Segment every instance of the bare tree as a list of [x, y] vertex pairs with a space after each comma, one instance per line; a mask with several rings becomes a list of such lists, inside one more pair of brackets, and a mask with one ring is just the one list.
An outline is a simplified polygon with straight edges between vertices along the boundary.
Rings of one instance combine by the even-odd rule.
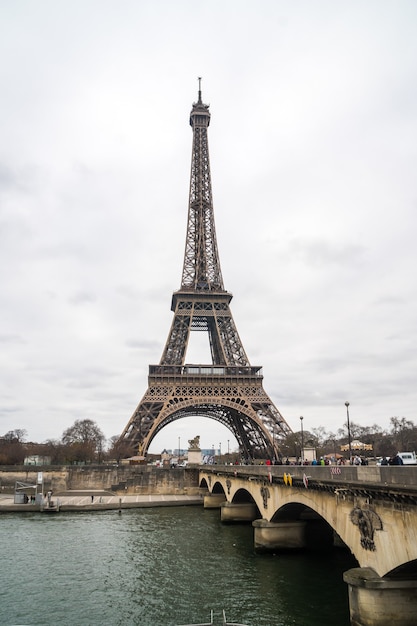
[[17, 429], [9, 431], [3, 436], [5, 440], [11, 443], [13, 442], [18, 443], [24, 443], [25, 440], [27, 436], [27, 431], [24, 429]]
[[405, 451], [411, 447], [415, 441], [415, 427], [412, 421], [408, 420], [404, 417], [400, 418], [396, 417], [391, 417], [390, 419], [392, 436], [394, 436], [394, 440], [398, 449], [397, 451]]
[[62, 443], [58, 440], [48, 439], [42, 446], [43, 455], [51, 457], [51, 464], [55, 465], [60, 464], [65, 462], [65, 449]]
[[7, 432], [0, 440], [0, 464], [11, 465], [23, 464], [24, 459], [26, 455], [26, 449], [23, 443], [27, 433], [22, 429], [17, 429]]
[[109, 443], [109, 448], [107, 454], [108, 459], [113, 459], [119, 462], [123, 458], [127, 457], [131, 455], [131, 448], [129, 444], [123, 441], [120, 441], [120, 435], [115, 435], [110, 438]]
[[84, 420], [76, 420], [73, 425], [64, 431], [62, 438], [62, 442], [66, 448], [66, 455], [68, 460], [72, 462], [76, 461], [81, 462], [91, 462], [97, 460], [100, 462], [105, 439], [104, 435], [96, 423], [89, 418]]

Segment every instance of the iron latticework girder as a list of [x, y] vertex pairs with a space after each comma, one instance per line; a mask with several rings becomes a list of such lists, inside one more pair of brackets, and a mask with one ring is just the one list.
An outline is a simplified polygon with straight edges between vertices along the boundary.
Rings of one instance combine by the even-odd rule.
[[193, 129], [193, 144], [191, 168], [189, 200], [187, 232], [182, 279], [182, 288], [197, 291], [224, 291], [216, 238], [213, 206], [207, 130], [210, 122], [210, 114], [207, 106], [201, 102], [201, 90], [199, 96], [198, 102], [194, 104], [190, 116], [190, 124]]
[[232, 296], [226, 292], [205, 294], [184, 292], [174, 292], [172, 307], [174, 316], [170, 331], [160, 363], [165, 365], [176, 364], [184, 364], [190, 331], [204, 331], [208, 333], [213, 364], [249, 366], [249, 362], [238, 333], [230, 310], [229, 303]]
[[291, 431], [284, 419], [263, 389], [261, 367], [229, 367], [202, 365], [169, 366], [158, 365], [150, 366], [149, 387], [121, 437], [125, 440], [132, 442], [133, 447], [142, 452], [148, 448], [153, 438], [169, 423], [186, 416], [205, 416], [219, 421], [233, 433], [245, 458], [274, 457], [274, 445], [278, 446], [283, 437]]
[[[230, 310], [231, 294], [224, 289], [216, 240], [211, 183], [207, 131], [210, 121], [208, 105], [202, 104], [200, 89], [198, 102], [194, 104], [190, 116], [193, 138], [190, 189], [186, 240], [181, 288], [173, 294], [171, 307], [174, 317], [159, 365], [149, 366], [148, 388], [119, 439], [130, 446], [133, 453], [145, 454], [153, 438], [169, 423], [186, 416], [205, 416], [219, 421], [233, 433], [245, 458], [274, 457], [279, 453], [279, 443], [285, 435], [292, 431], [263, 388], [261, 368], [251, 366], [238, 333]], [[190, 334], [196, 331], [208, 333], [212, 363], [207, 365], [186, 365], [186, 357]]]

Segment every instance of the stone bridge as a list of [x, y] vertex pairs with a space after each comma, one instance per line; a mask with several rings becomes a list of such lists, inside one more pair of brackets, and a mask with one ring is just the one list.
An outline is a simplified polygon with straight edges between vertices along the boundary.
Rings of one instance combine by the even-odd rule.
[[349, 548], [360, 566], [346, 572], [344, 577], [349, 589], [351, 624], [355, 626], [386, 626], [396, 624], [407, 626], [417, 623], [417, 466], [332, 466], [208, 466], [200, 471], [200, 487], [207, 488], [205, 507], [220, 507], [222, 522], [251, 521], [254, 528], [254, 545], [257, 550], [287, 550], [307, 548], [310, 540], [328, 542]]

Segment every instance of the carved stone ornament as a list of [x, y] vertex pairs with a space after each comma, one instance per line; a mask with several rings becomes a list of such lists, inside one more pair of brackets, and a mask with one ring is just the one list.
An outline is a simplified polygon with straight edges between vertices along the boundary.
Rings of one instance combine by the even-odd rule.
[[263, 501], [263, 505], [265, 509], [267, 508], [268, 504], [268, 500], [270, 497], [270, 493], [268, 487], [262, 486], [260, 490]]
[[226, 482], [226, 484], [228, 495], [230, 495], [231, 484], [232, 484], [230, 479], [227, 479]]
[[366, 550], [375, 551], [376, 547], [374, 541], [374, 532], [377, 530], [382, 530], [383, 526], [382, 521], [378, 514], [370, 508], [362, 509], [359, 507], [355, 507], [350, 514], [350, 518], [353, 524], [357, 525], [359, 529], [361, 537], [360, 544]]

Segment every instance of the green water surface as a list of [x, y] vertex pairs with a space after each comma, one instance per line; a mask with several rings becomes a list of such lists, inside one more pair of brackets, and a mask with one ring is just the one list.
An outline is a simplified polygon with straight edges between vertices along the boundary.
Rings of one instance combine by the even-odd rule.
[[341, 574], [355, 564], [348, 552], [337, 550], [324, 553], [318, 551], [301, 554], [259, 555], [253, 551], [253, 530], [251, 525], [226, 525], [221, 523], [219, 510], [205, 510], [201, 507], [167, 507], [84, 513], [61, 513], [50, 516], [41, 513], [5, 514], [0, 517], [1, 568], [0, 573], [0, 626], [18, 625], [167, 626], [208, 621], [212, 609], [220, 624], [221, 611], [225, 609], [228, 620], [256, 626], [349, 626], [347, 591]]

